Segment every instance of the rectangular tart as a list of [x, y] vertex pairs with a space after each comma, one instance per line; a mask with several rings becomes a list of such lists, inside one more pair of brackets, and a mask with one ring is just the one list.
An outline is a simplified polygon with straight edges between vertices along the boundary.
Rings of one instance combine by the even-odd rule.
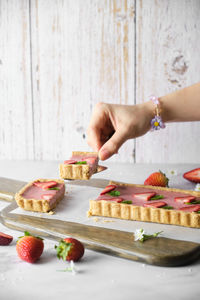
[[88, 215], [118, 218], [122, 219], [131, 220], [177, 225], [189, 227], [200, 228], [200, 192], [170, 188], [133, 184], [128, 184], [111, 181], [107, 187], [103, 190], [96, 200], [90, 200], [90, 205]]
[[85, 152], [75, 151], [71, 153], [73, 154], [69, 160], [64, 161], [64, 163], [59, 165], [59, 167], [60, 177], [64, 179], [74, 179], [85, 180], [89, 180], [92, 175], [97, 172], [99, 159], [98, 158], [98, 154], [95, 152]]
[[19, 207], [20, 207], [25, 210], [33, 211], [38, 212], [47, 212], [55, 208], [59, 201], [63, 199], [65, 192], [65, 185], [63, 180], [51, 179], [38, 179], [36, 180], [31, 182], [24, 186], [20, 191], [15, 194], [15, 199]]

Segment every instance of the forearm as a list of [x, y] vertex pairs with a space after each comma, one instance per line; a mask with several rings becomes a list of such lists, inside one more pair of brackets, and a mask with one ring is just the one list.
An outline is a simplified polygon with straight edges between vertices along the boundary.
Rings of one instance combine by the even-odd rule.
[[[155, 116], [155, 104], [151, 100], [141, 104], [129, 106], [104, 103], [100, 103], [96, 105], [92, 116], [88, 130], [88, 143], [95, 151], [99, 151], [99, 156], [101, 160], [107, 159], [117, 152], [118, 150], [125, 141], [132, 138], [136, 138], [145, 134], [151, 127], [151, 121]], [[200, 121], [200, 83], [194, 85], [159, 98], [160, 103], [161, 117], [164, 122], [177, 122], [196, 121]]]
[[161, 105], [162, 109], [162, 113], [161, 113], [163, 121], [166, 122], [177, 122], [196, 121], [200, 121], [200, 83], [191, 86], [177, 91], [175, 92], [159, 98]]

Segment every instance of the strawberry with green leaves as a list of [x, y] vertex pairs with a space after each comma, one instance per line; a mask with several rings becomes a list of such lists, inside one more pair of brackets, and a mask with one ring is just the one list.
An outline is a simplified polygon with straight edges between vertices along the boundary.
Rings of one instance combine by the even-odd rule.
[[159, 186], [164, 187], [168, 187], [168, 184], [169, 180], [163, 172], [159, 171], [160, 172], [155, 172], [150, 175], [144, 182], [144, 185]]
[[63, 260], [72, 261], [77, 261], [81, 259], [84, 254], [84, 247], [82, 243], [76, 239], [69, 237], [70, 238], [66, 238], [60, 241], [58, 246], [54, 246], [57, 251], [57, 256], [60, 260], [61, 257]]
[[44, 246], [43, 239], [42, 239], [39, 237], [37, 237], [32, 235], [31, 236], [29, 232], [25, 231], [25, 235], [19, 238], [17, 242], [16, 249], [19, 257], [23, 260], [30, 263], [33, 263], [39, 259], [43, 252]]

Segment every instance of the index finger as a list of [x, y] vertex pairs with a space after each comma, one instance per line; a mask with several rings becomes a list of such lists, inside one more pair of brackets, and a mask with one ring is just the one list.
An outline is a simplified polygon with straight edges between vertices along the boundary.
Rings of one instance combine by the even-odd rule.
[[105, 122], [105, 120], [104, 111], [100, 108], [101, 104], [97, 104], [94, 109], [89, 125], [87, 131], [87, 142], [97, 153], [103, 144], [101, 137], [102, 133], [102, 127]]

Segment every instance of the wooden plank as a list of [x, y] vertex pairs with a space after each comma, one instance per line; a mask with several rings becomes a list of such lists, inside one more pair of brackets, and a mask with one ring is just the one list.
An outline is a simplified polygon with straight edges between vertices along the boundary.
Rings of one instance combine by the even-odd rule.
[[27, 230], [31, 233], [39, 235], [43, 237], [58, 240], [62, 238], [60, 237], [72, 236], [80, 240], [84, 245], [88, 249], [110, 255], [148, 264], [162, 266], [172, 267], [186, 265], [198, 260], [200, 255], [200, 244], [188, 241], [171, 239], [162, 237], [152, 238], [142, 243], [139, 241], [134, 241], [134, 234], [130, 232], [94, 226], [73, 222], [56, 219], [46, 218], [22, 214], [12, 213], [16, 208], [16, 204], [14, 202], [2, 210], [0, 216], [0, 221], [3, 225], [13, 229], [22, 231]]
[[33, 159], [34, 154], [33, 139], [32, 106], [30, 67], [31, 65], [30, 58], [30, 41], [29, 18], [29, 1], [16, 1], [0, 1], [0, 79], [0, 117], [1, 123], [0, 128], [0, 159]]
[[[200, 8], [200, 2], [197, 0], [171, 1], [147, 1], [139, 0], [137, 3], [136, 20], [137, 24], [137, 66], [137, 85], [136, 98], [138, 103], [145, 101], [149, 95], [153, 94], [161, 96], [173, 91], [190, 85], [199, 81], [200, 67], [199, 58], [200, 48], [200, 44], [197, 40], [200, 30], [200, 20], [199, 16]], [[195, 163], [200, 163], [199, 151], [200, 145], [199, 135], [200, 129], [200, 123], [196, 123], [173, 124], [167, 125], [167, 129], [154, 133], [150, 133], [136, 140], [136, 162], [153, 162], [184, 163], [188, 162]]]
[[[86, 131], [94, 105], [100, 101], [128, 104], [134, 103], [134, 2], [130, 0], [100, 1], [96, 0], [42, 1], [31, 1], [32, 44], [33, 56], [33, 83], [35, 138], [35, 159], [65, 159], [71, 154], [72, 150], [79, 150], [86, 151], [91, 150], [85, 141]], [[129, 141], [123, 147], [117, 160], [130, 160], [134, 151], [134, 141]]]

